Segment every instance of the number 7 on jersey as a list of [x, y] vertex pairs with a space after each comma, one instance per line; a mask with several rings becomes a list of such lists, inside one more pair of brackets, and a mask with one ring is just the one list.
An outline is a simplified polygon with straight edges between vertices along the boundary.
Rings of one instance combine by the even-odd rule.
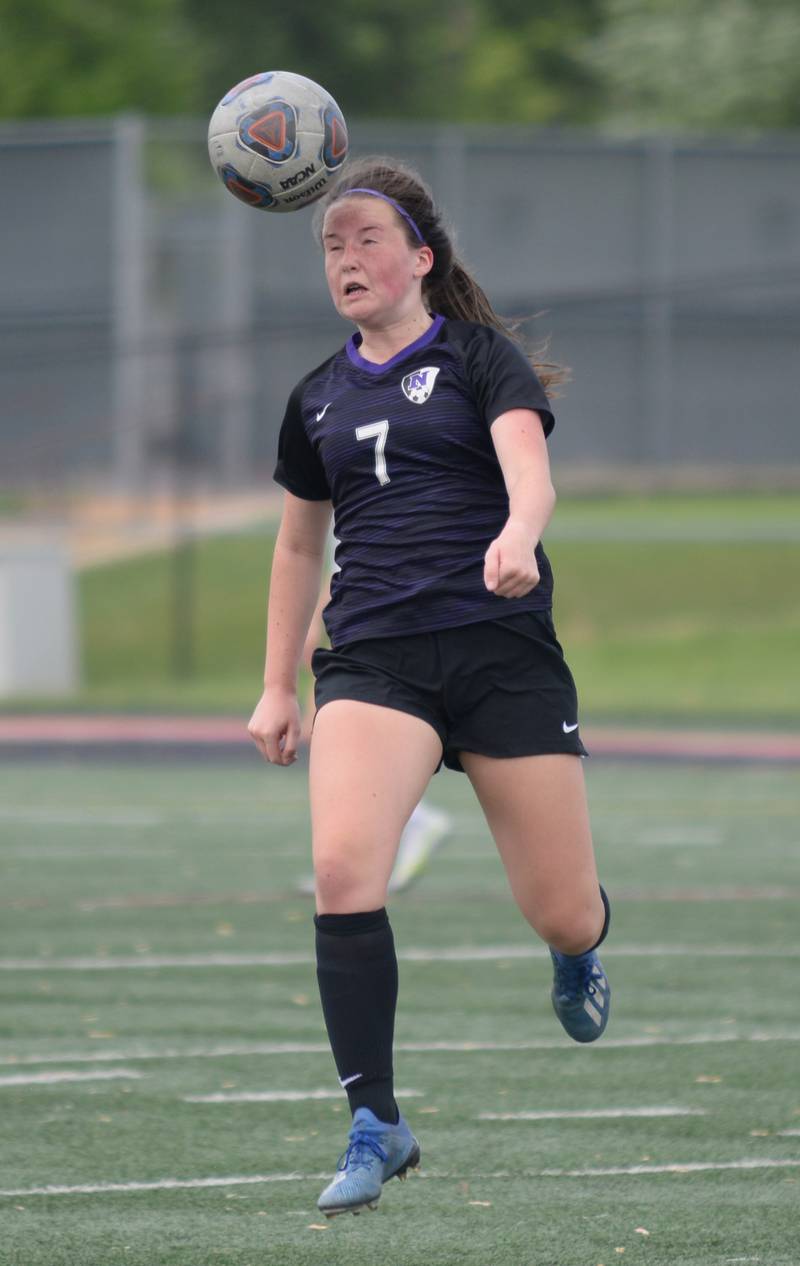
[[375, 473], [379, 483], [383, 486], [391, 481], [387, 471], [385, 455], [385, 449], [389, 428], [389, 420], [384, 420], [377, 422], [360, 426], [355, 429], [355, 433], [357, 441], [375, 439]]

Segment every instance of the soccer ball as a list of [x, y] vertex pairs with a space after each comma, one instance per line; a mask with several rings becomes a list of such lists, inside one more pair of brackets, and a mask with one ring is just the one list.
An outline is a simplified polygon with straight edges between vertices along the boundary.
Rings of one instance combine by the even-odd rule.
[[276, 212], [290, 212], [308, 205], [323, 195], [334, 172], [343, 165], [348, 151], [347, 127], [338, 105], [326, 90], [305, 76], [285, 71], [273, 71], [256, 74], [233, 87], [217, 105], [209, 123], [208, 142], [210, 160], [229, 192], [254, 208]]

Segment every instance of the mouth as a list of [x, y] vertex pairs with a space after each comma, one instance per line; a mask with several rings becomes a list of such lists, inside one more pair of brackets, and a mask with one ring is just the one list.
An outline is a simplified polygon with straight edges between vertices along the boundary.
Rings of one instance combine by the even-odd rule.
[[349, 297], [367, 292], [365, 287], [359, 283], [355, 282], [350, 282], [344, 289], [344, 296]]

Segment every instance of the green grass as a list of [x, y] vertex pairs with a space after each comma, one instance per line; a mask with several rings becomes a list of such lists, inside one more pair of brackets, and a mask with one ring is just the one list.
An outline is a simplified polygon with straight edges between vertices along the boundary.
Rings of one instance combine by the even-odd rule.
[[800, 543], [743, 544], [655, 542], [556, 542], [550, 548], [557, 579], [556, 620], [579, 687], [586, 716], [656, 716], [745, 720], [749, 718], [796, 718], [800, 704], [800, 681], [792, 666], [800, 640]]
[[122, 563], [89, 569], [81, 576], [80, 593], [87, 686], [82, 701], [137, 707], [205, 707], [238, 709], [255, 704], [263, 672], [265, 616], [273, 539], [271, 528], [250, 533], [205, 539], [188, 548], [181, 571], [181, 559], [168, 554], [148, 555]]
[[21, 516], [27, 508], [26, 499], [22, 494], [7, 490], [0, 490], [0, 520], [8, 518], [12, 520]]
[[[14, 764], [0, 770], [0, 855], [4, 930], [0, 979], [0, 1078], [50, 1071], [128, 1070], [119, 1081], [0, 1086], [0, 1190], [28, 1193], [1, 1197], [4, 1264], [40, 1266], [397, 1266], [727, 1266], [734, 1259], [795, 1266], [799, 1168], [714, 1169], [717, 1165], [797, 1160], [800, 1105], [796, 1073], [799, 1030], [791, 1009], [798, 965], [796, 828], [800, 795], [795, 772], [776, 767], [629, 766], [595, 761], [587, 769], [600, 870], [614, 900], [614, 922], [605, 962], [614, 985], [614, 1014], [606, 1040], [586, 1049], [564, 1040], [548, 1004], [549, 966], [509, 899], [506, 881], [465, 778], [443, 773], [432, 782], [431, 800], [452, 814], [455, 830], [416, 889], [392, 902], [392, 919], [402, 963], [397, 1042], [528, 1043], [530, 1050], [397, 1051], [397, 1085], [422, 1092], [404, 1106], [424, 1148], [422, 1175], [387, 1186], [378, 1213], [323, 1225], [314, 1202], [344, 1143], [344, 1103], [187, 1103], [189, 1094], [336, 1087], [313, 979], [311, 906], [293, 887], [309, 866], [305, 770], [266, 768], [255, 758], [237, 764]], [[669, 1118], [483, 1122], [479, 1112], [663, 1105], [704, 1114]], [[32, 1187], [259, 1176], [293, 1179], [191, 1189], [35, 1195]], [[291, 965], [144, 966], [147, 955], [254, 955], [285, 952], [303, 956]], [[497, 946], [496, 956], [472, 962], [402, 959], [407, 949]], [[707, 1163], [708, 1171], [571, 1176], [557, 1171], [620, 1169]], [[58, 962], [71, 955], [102, 965], [122, 955], [140, 968], [96, 970]], [[310, 1044], [307, 1052], [255, 1051], [263, 1043]], [[36, 959], [36, 970], [8, 969], [11, 957]], [[656, 944], [671, 951], [658, 958], [636, 949]]]
[[752, 539], [798, 541], [800, 537], [800, 497], [795, 493], [656, 493], [649, 495], [637, 494], [573, 497], [560, 497], [550, 530], [562, 537], [590, 539], [600, 536], [610, 539], [673, 539], [696, 540], [716, 539], [725, 542], [747, 541]]
[[[545, 539], [556, 573], [555, 612], [559, 633], [578, 682], [584, 721], [623, 720], [791, 726], [800, 708], [800, 675], [795, 671], [800, 624], [800, 496], [667, 496], [563, 500]], [[8, 700], [3, 707], [111, 708], [251, 711], [258, 693], [262, 673], [265, 599], [272, 546], [272, 528], [268, 524], [251, 532], [199, 541], [179, 563], [169, 555], [152, 555], [87, 570], [79, 578], [85, 685], [71, 700]]]

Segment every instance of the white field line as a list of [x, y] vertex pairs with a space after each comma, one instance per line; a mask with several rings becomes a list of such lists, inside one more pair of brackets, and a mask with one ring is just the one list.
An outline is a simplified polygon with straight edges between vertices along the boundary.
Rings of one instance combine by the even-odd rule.
[[583, 1120], [633, 1118], [653, 1118], [703, 1116], [707, 1115], [706, 1110], [664, 1106], [650, 1107], [582, 1110], [562, 1110], [524, 1111], [513, 1113], [497, 1113], [485, 1112], [478, 1115], [477, 1120], [484, 1121], [539, 1121], [562, 1120]]
[[[231, 892], [225, 890], [210, 892], [168, 892], [152, 895], [137, 894], [81, 900], [74, 903], [78, 910], [89, 913], [106, 910], [210, 906], [227, 904], [238, 905], [268, 904], [285, 898], [280, 890], [263, 891]], [[800, 887], [772, 886], [725, 886], [666, 889], [629, 888], [615, 891], [615, 901], [675, 903], [782, 901], [795, 900], [800, 896]], [[118, 857], [131, 856], [144, 857], [143, 852], [136, 853], [115, 849], [109, 856]], [[312, 890], [306, 887], [308, 880], [296, 887], [294, 892], [309, 896]], [[168, 856], [169, 852], [164, 850], [150, 856]], [[64, 855], [52, 854], [56, 860], [64, 860]], [[457, 855], [449, 854], [451, 860], [458, 861]], [[37, 859], [44, 857], [46, 853], [39, 851]], [[506, 881], [501, 878], [499, 892]]]
[[122, 1068], [86, 1072], [65, 1070], [25, 1074], [17, 1074], [0, 1077], [0, 1088], [7, 1087], [42, 1085], [62, 1083], [92, 1082], [106, 1080], [121, 1080], [140, 1079], [144, 1074], [140, 1071]]
[[[344, 1099], [344, 1092], [340, 1089], [316, 1089], [307, 1091], [220, 1092], [204, 1095], [190, 1095], [181, 1097], [183, 1102], [192, 1103], [215, 1104], [270, 1102], [299, 1102], [323, 1100], [333, 1100], [338, 1101]], [[424, 1092], [412, 1089], [397, 1089], [393, 1092], [395, 1098], [413, 1098], [422, 1097]]]
[[[264, 819], [259, 813], [226, 813], [206, 811], [197, 814], [151, 811], [130, 807], [86, 809], [65, 807], [49, 807], [23, 806], [0, 806], [0, 824], [5, 822], [47, 827], [91, 826], [104, 827], [158, 828], [179, 825], [227, 825], [263, 827]], [[296, 809], [274, 810], [270, 812], [270, 823], [283, 822], [296, 822], [299, 815], [306, 811], [299, 803]], [[297, 850], [286, 852], [285, 856], [297, 856]]]
[[0, 846], [0, 859], [5, 860], [15, 860], [19, 859], [36, 864], [44, 860], [66, 862], [103, 859], [128, 859], [143, 860], [172, 857], [176, 856], [176, 850], [167, 848], [146, 848], [112, 845], [99, 845], [95, 847], [84, 845], [74, 848], [51, 845], [40, 846], [28, 845], [7, 849]]
[[[229, 825], [263, 828], [263, 815], [259, 805], [250, 810], [232, 808], [219, 811], [208, 809], [198, 812], [142, 808], [132, 805], [112, 805], [93, 808], [65, 805], [40, 806], [28, 804], [0, 805], [0, 822], [58, 827], [77, 826], [152, 828], [180, 825]], [[670, 844], [685, 836], [680, 842], [688, 844], [716, 844], [713, 834], [726, 831], [726, 826], [701, 827], [692, 825], [639, 830], [627, 822], [621, 836], [616, 802], [596, 791], [592, 798], [595, 808], [594, 819], [602, 817], [614, 825], [614, 843], [655, 845], [662, 842], [660, 835]], [[454, 837], [480, 838], [492, 849], [491, 836], [477, 810], [475, 814], [449, 812]], [[764, 803], [774, 804], [774, 797], [748, 793], [737, 796], [734, 787], [725, 792], [728, 803], [742, 804], [755, 815]], [[307, 805], [299, 800], [296, 805], [272, 808], [269, 822], [296, 823], [298, 816], [307, 813]], [[297, 857], [297, 849], [286, 849], [270, 855]], [[631, 798], [649, 804], [649, 795]], [[696, 801], [703, 806], [706, 800], [699, 796]]]
[[[719, 1162], [682, 1162], [657, 1165], [644, 1165], [577, 1169], [571, 1170], [545, 1169], [538, 1171], [531, 1171], [525, 1176], [536, 1177], [592, 1177], [676, 1174], [687, 1174], [692, 1173], [800, 1168], [800, 1159], [788, 1159], [746, 1158], [737, 1161]], [[479, 1177], [492, 1178], [511, 1178], [514, 1174], [499, 1172], [495, 1174], [475, 1175], [476, 1181]]]
[[632, 835], [629, 842], [634, 845], [645, 847], [719, 847], [723, 842], [723, 833], [721, 829], [713, 827], [705, 828], [692, 828], [666, 827], [664, 828], [652, 828]]
[[[313, 955], [304, 951], [245, 954], [219, 953], [42, 957], [0, 957], [0, 971], [100, 971], [145, 970], [164, 968], [181, 970], [192, 969], [309, 966], [315, 963]], [[603, 946], [603, 958], [672, 958], [719, 959], [742, 958], [777, 959], [800, 958], [800, 947], [655, 945], [615, 945]], [[493, 962], [503, 960], [526, 960], [547, 957], [547, 947], [532, 945], [492, 945], [479, 947], [408, 948], [398, 952], [398, 959], [405, 962], [448, 963]]]
[[[637, 1176], [735, 1171], [750, 1171], [800, 1168], [800, 1159], [744, 1159], [725, 1162], [694, 1162], [578, 1169], [550, 1169], [515, 1171], [498, 1171], [486, 1173], [423, 1171], [418, 1175], [419, 1179], [438, 1181], [481, 1181], [554, 1178], [588, 1178], [618, 1176]], [[185, 1179], [166, 1178], [157, 1180], [120, 1183], [111, 1182], [70, 1185], [54, 1185], [0, 1190], [0, 1198], [30, 1198], [36, 1196], [110, 1194], [162, 1190], [216, 1188], [296, 1182], [317, 1182], [329, 1179], [330, 1173], [307, 1173], [289, 1172], [266, 1175], [226, 1176]]]
[[[151, 1048], [140, 1046], [122, 1050], [110, 1048], [93, 1050], [0, 1055], [0, 1066], [38, 1066], [54, 1063], [98, 1063], [122, 1061], [156, 1061], [198, 1059], [222, 1059], [272, 1056], [323, 1055], [330, 1057], [330, 1046], [324, 1042], [256, 1042], [193, 1047], [177, 1047]], [[715, 1045], [738, 1043], [759, 1044], [800, 1042], [800, 1030], [773, 1032], [759, 1030], [745, 1033], [732, 1032], [666, 1036], [646, 1035], [615, 1039], [606, 1037], [598, 1045], [592, 1044], [592, 1051]], [[447, 1054], [496, 1053], [523, 1053], [554, 1050], [568, 1050], [578, 1054], [588, 1049], [565, 1038], [545, 1038], [531, 1041], [499, 1042], [464, 1040], [395, 1043], [395, 1050], [405, 1053]]]
[[147, 970], [155, 968], [188, 969], [258, 967], [287, 967], [314, 964], [313, 956], [305, 952], [285, 952], [258, 954], [228, 954], [224, 953], [157, 955], [143, 953], [135, 956], [70, 956], [58, 958], [0, 958], [0, 971], [79, 971]]
[[94, 811], [77, 808], [40, 808], [30, 806], [26, 807], [0, 807], [0, 823], [6, 822], [10, 823], [60, 827], [66, 826], [131, 827], [137, 828], [144, 827], [148, 828], [161, 826], [166, 823], [163, 815], [149, 811], [132, 808], [124, 808]]
[[219, 1188], [247, 1185], [256, 1185], [330, 1179], [330, 1173], [308, 1174], [291, 1172], [282, 1174], [181, 1179], [166, 1178], [158, 1180], [121, 1183], [95, 1183], [75, 1185], [55, 1185], [14, 1189], [0, 1189], [0, 1198], [28, 1198], [36, 1196], [79, 1195], [130, 1193], [147, 1191]]
[[800, 1128], [791, 1128], [775, 1132], [781, 1137], [800, 1137]]

